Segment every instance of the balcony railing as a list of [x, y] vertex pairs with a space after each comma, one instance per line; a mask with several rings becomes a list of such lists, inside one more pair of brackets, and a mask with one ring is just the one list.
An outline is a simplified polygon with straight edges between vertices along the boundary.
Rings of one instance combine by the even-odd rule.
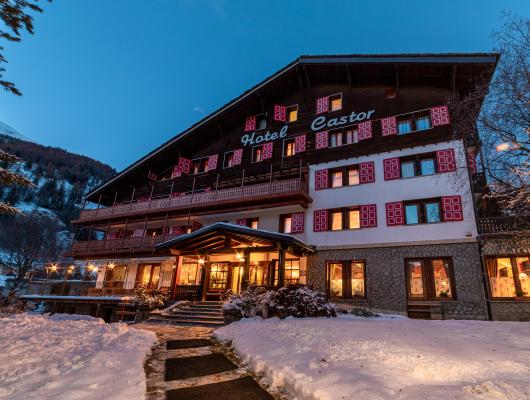
[[524, 215], [526, 216], [514, 217], [497, 217], [479, 218], [479, 229], [480, 233], [484, 234], [507, 233], [512, 233], [517, 232], [526, 231], [530, 230], [530, 215]]
[[106, 254], [129, 250], [144, 250], [148, 251], [152, 250], [155, 245], [172, 239], [179, 235], [161, 235], [157, 236], [136, 237], [113, 239], [101, 240], [79, 241], [74, 242], [70, 251], [70, 255], [74, 256], [82, 254], [84, 255], [97, 254]]
[[209, 191], [205, 191], [193, 193], [188, 193], [177, 196], [168, 195], [143, 201], [138, 201], [113, 205], [115, 206], [82, 211], [79, 219], [80, 221], [101, 218], [126, 215], [168, 209], [187, 209], [198, 206], [206, 206], [228, 201], [239, 201], [256, 197], [286, 193], [302, 190], [307, 191], [307, 186], [303, 180], [299, 178], [294, 178], [263, 183]]

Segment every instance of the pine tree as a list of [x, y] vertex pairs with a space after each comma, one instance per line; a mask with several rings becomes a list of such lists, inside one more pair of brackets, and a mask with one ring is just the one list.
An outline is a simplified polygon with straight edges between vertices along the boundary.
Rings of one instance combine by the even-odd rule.
[[[26, 178], [22, 175], [1, 167], [0, 168], [0, 184], [8, 186], [16, 185], [27, 186], [33, 186], [32, 182]], [[21, 160], [19, 158], [4, 151], [0, 149], [0, 160], [10, 165]], [[8, 203], [0, 202], [0, 214], [10, 214], [19, 213], [20, 211]]]

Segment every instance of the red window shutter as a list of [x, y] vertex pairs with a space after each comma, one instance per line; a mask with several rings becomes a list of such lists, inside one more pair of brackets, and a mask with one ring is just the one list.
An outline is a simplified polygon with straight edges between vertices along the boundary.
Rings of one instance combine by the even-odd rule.
[[328, 229], [328, 210], [315, 210], [314, 213], [313, 227], [313, 231], [318, 232], [323, 231], [327, 231]]
[[400, 165], [399, 158], [395, 157], [397, 158], [391, 158], [385, 159], [383, 160], [384, 174], [384, 178], [385, 180], [389, 180], [400, 179]]
[[469, 151], [467, 153], [467, 160], [468, 168], [470, 169], [471, 173], [477, 173], [476, 158], [475, 152]]
[[248, 116], [245, 122], [244, 130], [245, 132], [252, 131], [256, 129], [256, 116], [250, 116], [249, 118]]
[[273, 155], [273, 142], [269, 142], [262, 145], [262, 160], [269, 159], [271, 159]]
[[247, 219], [238, 219], [237, 221], [236, 219], [236, 224], [242, 226], [247, 226]]
[[296, 137], [295, 138], [295, 154], [301, 153], [306, 151], [306, 135], [304, 134], [305, 135], [300, 135]]
[[232, 165], [240, 165], [242, 161], [243, 149], [235, 149], [233, 153]]
[[286, 107], [281, 105], [274, 105], [274, 120], [277, 121], [286, 121]]
[[366, 183], [370, 183], [375, 181], [375, 171], [374, 162], [372, 161], [370, 162], [360, 163], [359, 168], [360, 184]]
[[191, 160], [188, 159], [184, 157], [180, 157], [178, 163], [178, 168], [181, 173], [189, 174], [191, 166]]
[[447, 172], [456, 171], [456, 162], [454, 153], [454, 149], [448, 149], [446, 150], [440, 150], [436, 152], [438, 168], [438, 172], [442, 173]]
[[329, 186], [329, 174], [328, 169], [323, 169], [321, 170], [316, 170], [315, 173], [315, 190], [319, 190], [328, 188]]
[[386, 213], [387, 225], [390, 226], [400, 225], [404, 224], [404, 211], [402, 202], [392, 202], [390, 203], [386, 203]]
[[381, 120], [382, 132], [382, 136], [386, 136], [395, 135], [397, 134], [397, 124], [395, 115], [390, 117], [384, 118]]
[[361, 227], [363, 228], [376, 227], [377, 225], [377, 219], [376, 204], [372, 204], [368, 205], [361, 205], [360, 207], [361, 219]]
[[461, 200], [461, 196], [457, 195], [458, 196], [446, 196], [442, 197], [442, 204], [443, 218], [444, 222], [453, 221], [463, 221], [463, 212]]
[[208, 169], [209, 171], [214, 170], [217, 168], [218, 159], [218, 155], [216, 154], [208, 157]]
[[305, 213], [302, 212], [298, 213], [293, 213], [291, 216], [291, 233], [302, 233], [304, 229], [304, 214]]
[[450, 120], [449, 115], [448, 108], [445, 104], [444, 106], [440, 106], [431, 108], [430, 110], [431, 118], [431, 122], [433, 127], [437, 126], [450, 124]]
[[329, 110], [329, 98], [327, 95], [326, 97], [318, 98], [316, 101], [316, 113], [318, 114], [326, 112], [330, 111]]
[[157, 175], [153, 172], [150, 170], [149, 169], [147, 176], [149, 180], [151, 180], [156, 181], [157, 179]]
[[359, 140], [363, 140], [367, 139], [372, 138], [372, 121], [365, 121], [367, 122], [363, 122], [358, 125], [358, 134]]
[[329, 139], [328, 131], [321, 131], [316, 133], [316, 141], [315, 148], [318, 149], [328, 148], [329, 144], [328, 145]]

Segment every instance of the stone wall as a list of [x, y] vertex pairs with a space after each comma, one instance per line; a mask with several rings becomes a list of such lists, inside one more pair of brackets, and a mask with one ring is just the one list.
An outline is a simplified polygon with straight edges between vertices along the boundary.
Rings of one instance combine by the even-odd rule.
[[526, 255], [530, 254], [530, 237], [517, 237], [497, 238], [493, 238], [485, 237], [483, 246], [482, 251], [485, 256], [502, 255]]
[[490, 302], [491, 311], [493, 320], [504, 321], [530, 321], [530, 301], [516, 301], [502, 300], [500, 301], [496, 300]]
[[428, 257], [452, 257], [455, 279], [456, 297], [457, 301], [447, 305], [444, 313], [446, 318], [486, 319], [487, 315], [481, 271], [480, 257], [477, 243], [459, 243], [457, 244], [439, 244], [415, 246], [387, 247], [351, 249], [320, 250], [314, 255], [308, 256], [307, 263], [308, 282], [312, 284], [321, 290], [326, 290], [326, 263], [330, 261], [351, 260], [364, 260], [366, 264], [366, 302], [369, 308], [381, 312], [407, 314], [407, 301], [405, 267], [405, 258]]

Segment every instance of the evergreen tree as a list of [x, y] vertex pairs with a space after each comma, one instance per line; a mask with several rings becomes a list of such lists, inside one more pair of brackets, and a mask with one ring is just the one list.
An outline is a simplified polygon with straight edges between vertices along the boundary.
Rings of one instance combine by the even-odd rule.
[[[27, 186], [33, 186], [32, 182], [26, 178], [22, 175], [14, 172], [0, 166], [0, 184], [8, 186], [16, 185]], [[15, 156], [5, 152], [0, 149], [0, 159], [10, 165], [21, 160]], [[9, 203], [0, 202], [0, 214], [11, 214], [19, 212], [19, 211]]]

